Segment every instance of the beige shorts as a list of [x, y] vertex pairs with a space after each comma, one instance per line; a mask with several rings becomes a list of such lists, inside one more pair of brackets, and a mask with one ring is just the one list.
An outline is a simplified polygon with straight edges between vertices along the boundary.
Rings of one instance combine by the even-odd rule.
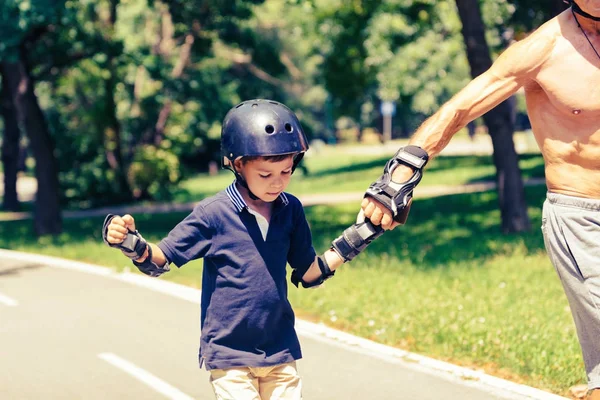
[[266, 367], [241, 367], [226, 369], [218, 369], [210, 370], [210, 380], [217, 400], [273, 400], [277, 399], [292, 400], [302, 400], [302, 383], [296, 367], [296, 362], [295, 362]]

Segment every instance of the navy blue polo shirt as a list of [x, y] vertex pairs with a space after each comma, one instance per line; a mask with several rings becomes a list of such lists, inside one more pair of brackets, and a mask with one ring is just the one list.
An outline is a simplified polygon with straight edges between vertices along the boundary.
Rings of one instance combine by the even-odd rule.
[[294, 328], [295, 317], [287, 296], [286, 264], [299, 271], [301, 277], [307, 271], [316, 256], [309, 227], [300, 201], [290, 194], [282, 193], [275, 201], [266, 239], [262, 235], [255, 216], [248, 211], [248, 207], [234, 183], [225, 190], [200, 202], [189, 215], [172, 230], [158, 245], [168, 259], [178, 267], [192, 260], [204, 257], [204, 266], [202, 279], [200, 365], [205, 361], [207, 370], [246, 366], [270, 366], [293, 361], [302, 357], [299, 341]]

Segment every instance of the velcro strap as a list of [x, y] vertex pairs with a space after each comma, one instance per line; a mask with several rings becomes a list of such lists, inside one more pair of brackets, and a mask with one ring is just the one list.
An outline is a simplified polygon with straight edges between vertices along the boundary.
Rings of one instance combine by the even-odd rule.
[[299, 277], [295, 269], [292, 273], [291, 280], [293, 284], [297, 287], [301, 283], [304, 288], [312, 288], [320, 285], [324, 283], [324, 281], [334, 276], [336, 272], [331, 270], [324, 256], [317, 256], [317, 261], [321, 274], [319, 278], [314, 281], [308, 283], [302, 280], [302, 277]]
[[[372, 197], [390, 210], [395, 220], [399, 221], [402, 212], [409, 204], [412, 197], [414, 186], [415, 188], [422, 178], [422, 171], [428, 160], [428, 154], [424, 150], [417, 146], [406, 146], [399, 149], [392, 159], [387, 162], [383, 173], [377, 181], [373, 182], [364, 195]], [[409, 166], [413, 169], [413, 174], [410, 179], [403, 183], [396, 183], [391, 180], [394, 170], [401, 164]]]
[[129, 231], [123, 242], [117, 244], [108, 242], [107, 237], [108, 227], [111, 221], [117, 215], [108, 214], [104, 222], [102, 231], [103, 241], [111, 247], [118, 248], [129, 258], [133, 260], [141, 258], [144, 254], [146, 250], [147, 244], [146, 240], [141, 235], [138, 231]]
[[144, 262], [139, 262], [132, 260], [134, 265], [143, 273], [153, 277], [157, 277], [170, 270], [168, 263], [161, 267], [152, 261], [152, 247], [148, 245], [148, 255]]
[[332, 247], [341, 258], [346, 262], [350, 261], [363, 251], [372, 241], [383, 234], [384, 230], [378, 225], [374, 225], [368, 220], [363, 221], [365, 222], [357, 223], [348, 228], [337, 238], [332, 243]]

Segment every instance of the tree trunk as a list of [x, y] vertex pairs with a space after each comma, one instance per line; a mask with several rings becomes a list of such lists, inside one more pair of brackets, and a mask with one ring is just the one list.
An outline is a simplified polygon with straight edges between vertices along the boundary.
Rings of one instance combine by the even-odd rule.
[[4, 83], [0, 92], [0, 110], [4, 123], [4, 132], [1, 151], [1, 160], [3, 165], [4, 177], [4, 195], [2, 209], [6, 211], [20, 211], [20, 204], [18, 198], [16, 185], [17, 181], [17, 174], [19, 166], [19, 147], [20, 133], [16, 113], [6, 81], [6, 77], [0, 67], [0, 74]]
[[[483, 119], [491, 136], [494, 154], [493, 158], [496, 169], [499, 203], [501, 214], [503, 232], [508, 233], [526, 231], [531, 228], [526, 205], [522, 180], [518, 162], [518, 156], [515, 150], [513, 140], [514, 127], [511, 116], [512, 112], [509, 101], [505, 101], [484, 115]], [[474, 78], [489, 69], [492, 63], [488, 46], [485, 37], [485, 28], [477, 0], [456, 0], [458, 10], [462, 24], [462, 30], [472, 77]]]
[[8, 88], [16, 110], [18, 119], [24, 128], [29, 138], [30, 145], [36, 162], [35, 173], [38, 185], [35, 206], [35, 231], [38, 236], [50, 234], [55, 235], [62, 232], [62, 223], [59, 200], [59, 191], [58, 170], [56, 160], [54, 156], [54, 144], [48, 131], [48, 127], [34, 91], [34, 83], [26, 66], [21, 53], [15, 62], [2, 62], [2, 67]]
[[119, 200], [130, 200], [132, 197], [130, 186], [127, 180], [123, 158], [121, 134], [121, 126], [116, 114], [116, 107], [115, 95], [117, 83], [116, 55], [113, 49], [112, 42], [114, 34], [114, 27], [117, 17], [117, 7], [120, 0], [111, 0], [110, 5], [110, 14], [107, 21], [108, 29], [106, 33], [107, 37], [107, 60], [106, 65], [109, 75], [104, 82], [105, 94], [104, 112], [105, 118], [104, 139], [105, 153], [108, 164], [115, 174], [116, 191], [123, 197]]

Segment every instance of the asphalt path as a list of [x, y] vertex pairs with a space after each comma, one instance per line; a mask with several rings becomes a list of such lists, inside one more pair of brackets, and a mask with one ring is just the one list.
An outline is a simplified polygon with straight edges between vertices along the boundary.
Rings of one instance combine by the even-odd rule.
[[[106, 268], [0, 250], [0, 399], [182, 399], [214, 399], [206, 370], [197, 368], [197, 352], [199, 337], [199, 291], [137, 274], [118, 274]], [[380, 345], [299, 320], [298, 325], [304, 356], [299, 362], [299, 369], [304, 380], [304, 399], [461, 399], [560, 399], [544, 392], [487, 376], [467, 375], [465, 370], [409, 353], [387, 349]]]

